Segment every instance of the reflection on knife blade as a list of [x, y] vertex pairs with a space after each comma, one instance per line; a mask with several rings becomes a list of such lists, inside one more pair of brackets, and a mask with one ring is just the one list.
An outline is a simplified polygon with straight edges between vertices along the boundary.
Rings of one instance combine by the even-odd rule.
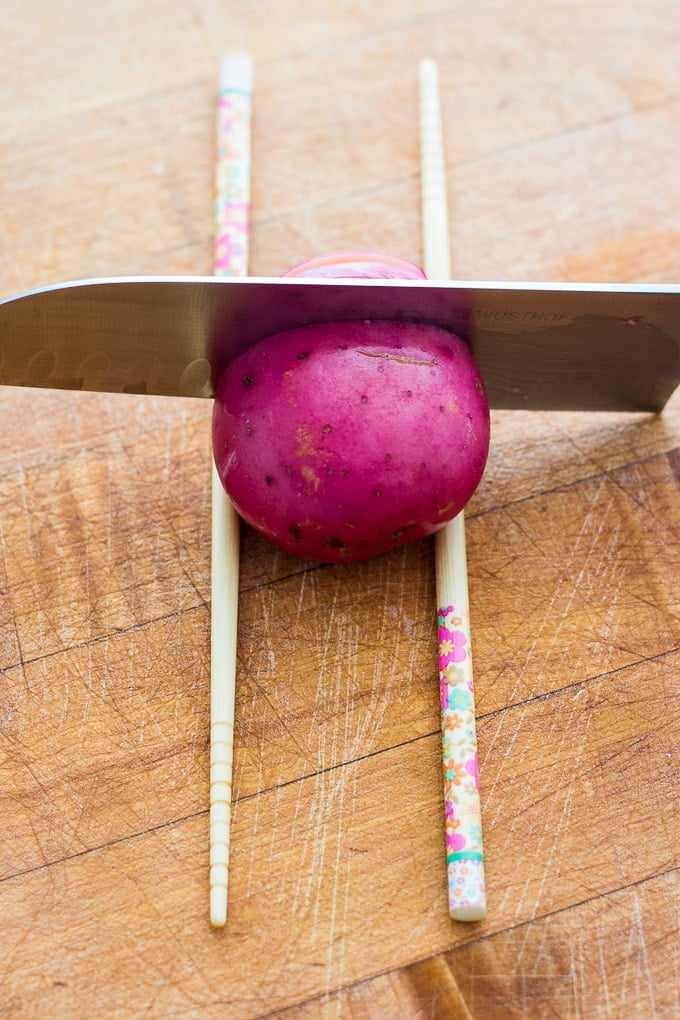
[[312, 322], [354, 319], [391, 319], [430, 322], [462, 335], [469, 343], [484, 378], [492, 408], [660, 411], [680, 380], [680, 285], [547, 284], [282, 278], [138, 277], [83, 281], [50, 287], [0, 302], [0, 384], [200, 397], [209, 397], [224, 366], [253, 342], [279, 331]]

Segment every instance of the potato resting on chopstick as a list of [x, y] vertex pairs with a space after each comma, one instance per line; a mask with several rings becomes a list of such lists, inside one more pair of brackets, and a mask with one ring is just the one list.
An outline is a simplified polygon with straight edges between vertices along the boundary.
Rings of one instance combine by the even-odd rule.
[[[482, 380], [466, 342], [454, 334], [429, 324], [378, 320], [325, 322], [292, 329], [263, 339], [229, 364], [217, 385], [213, 421], [213, 447], [218, 473], [238, 512], [251, 525], [285, 551], [320, 561], [343, 562], [364, 559], [435, 532], [460, 512], [473, 494], [483, 474], [489, 448], [489, 411]], [[310, 260], [285, 275], [384, 278], [424, 278], [424, 272], [408, 261], [368, 252], [354, 252]]]

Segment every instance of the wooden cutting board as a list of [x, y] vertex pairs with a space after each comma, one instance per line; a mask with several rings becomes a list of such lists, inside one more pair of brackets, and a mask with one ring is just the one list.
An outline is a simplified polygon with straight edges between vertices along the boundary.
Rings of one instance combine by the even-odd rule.
[[[455, 924], [447, 918], [432, 543], [426, 541], [357, 566], [325, 567], [287, 557], [243, 527], [230, 904], [227, 929], [211, 931], [207, 916], [208, 818], [210, 406], [202, 401], [6, 389], [0, 391], [0, 1018], [340, 1018], [674, 1017], [680, 1015], [678, 746], [680, 739], [680, 394], [661, 416], [496, 412], [487, 473], [466, 514], [489, 912], [480, 925]], [[680, 34], [672, 0], [644, 4], [436, 3], [275, 3], [35, 3], [31, 10], [7, 0], [4, 12], [0, 296], [66, 279], [117, 274], [211, 272], [215, 80], [221, 52], [247, 50], [256, 65], [251, 262], [253, 274], [275, 275], [311, 254], [370, 246], [420, 260], [416, 76], [420, 56], [438, 60], [444, 111], [454, 273], [463, 279], [680, 280]]]

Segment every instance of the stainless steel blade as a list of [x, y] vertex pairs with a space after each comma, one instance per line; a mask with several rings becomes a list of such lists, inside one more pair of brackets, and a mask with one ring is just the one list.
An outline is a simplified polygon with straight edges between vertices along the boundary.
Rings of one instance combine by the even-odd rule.
[[433, 323], [463, 336], [469, 343], [485, 381], [492, 408], [659, 411], [680, 381], [680, 285], [612, 285], [458, 282], [186, 277], [140, 277], [83, 281], [46, 288], [0, 302], [0, 383], [21, 386], [209, 397], [223, 368], [247, 346], [278, 331], [312, 322], [355, 319], [394, 319]]

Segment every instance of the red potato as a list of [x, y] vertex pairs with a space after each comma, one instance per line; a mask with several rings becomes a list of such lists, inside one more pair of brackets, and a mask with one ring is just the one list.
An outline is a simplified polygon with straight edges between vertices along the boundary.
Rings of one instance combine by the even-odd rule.
[[[220, 478], [235, 507], [248, 523], [284, 550], [320, 561], [339, 562], [368, 558], [437, 531], [464, 507], [481, 479], [489, 446], [489, 412], [482, 380], [466, 344], [459, 337], [436, 327], [419, 323], [355, 321], [317, 324], [293, 329], [262, 340], [235, 359], [224, 372], [217, 387], [213, 420], [214, 454]], [[320, 275], [317, 266], [304, 264], [294, 275]], [[372, 262], [370, 276], [379, 276], [380, 263]], [[389, 260], [389, 272], [401, 260]]]
[[425, 279], [426, 275], [421, 267], [414, 263], [400, 257], [377, 252], [365, 251], [347, 251], [312, 258], [292, 268], [284, 276], [328, 278]]

